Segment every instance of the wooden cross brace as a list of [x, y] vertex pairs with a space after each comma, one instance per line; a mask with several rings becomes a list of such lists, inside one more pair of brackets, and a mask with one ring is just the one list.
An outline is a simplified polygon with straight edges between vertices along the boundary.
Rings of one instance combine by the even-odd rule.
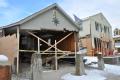
[[54, 48], [59, 51], [62, 52], [63, 52], [63, 51], [55, 47], [55, 45], [59, 44], [61, 42], [71, 35], [73, 32], [70, 33], [61, 39], [57, 42], [55, 43], [57, 44], [52, 45], [47, 42], [41, 38], [37, 36], [31, 32], [27, 31], [27, 33], [42, 41], [51, 47], [49, 47], [49, 48], [42, 52], [44, 53], [52, 48]]

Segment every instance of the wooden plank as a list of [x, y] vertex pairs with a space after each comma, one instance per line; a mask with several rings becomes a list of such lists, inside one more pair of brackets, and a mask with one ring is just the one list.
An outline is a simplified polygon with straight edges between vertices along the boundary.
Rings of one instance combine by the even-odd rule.
[[19, 50], [19, 52], [36, 52], [38, 51], [32, 50]]
[[[52, 47], [52, 45], [47, 42], [41, 38], [37, 36], [31, 32], [28, 31], [26, 32], [33, 36], [37, 38], [39, 38], [39, 40], [43, 41], [43, 42]], [[61, 50], [57, 48], [57, 50], [61, 51], [63, 50]], [[55, 46], [53, 46], [53, 47], [54, 47]]]
[[57, 45], [56, 44], [56, 39], [55, 41], [55, 68], [57, 71], [58, 65], [57, 54], [57, 50], [56, 49]]
[[19, 27], [17, 27], [17, 40], [18, 44], [17, 49], [18, 49], [17, 54], [17, 75], [19, 72], [19, 50], [20, 38], [20, 33], [19, 35], [20, 30], [19, 32]]
[[[74, 32], [72, 32], [70, 33], [57, 42], [56, 45], [63, 41], [64, 40], [72, 34]], [[44, 51], [45, 52], [49, 50], [55, 46], [55, 44], [53, 45]]]
[[[55, 54], [55, 51], [48, 51], [44, 53], [43, 52], [45, 51], [40, 51], [41, 54]], [[67, 51], [62, 51], [64, 52], [57, 51], [57, 54], [64, 54], [68, 53], [75, 54], [73, 52]], [[31, 50], [19, 50], [19, 52], [34, 52], [32, 53], [37, 52], [39, 51]]]

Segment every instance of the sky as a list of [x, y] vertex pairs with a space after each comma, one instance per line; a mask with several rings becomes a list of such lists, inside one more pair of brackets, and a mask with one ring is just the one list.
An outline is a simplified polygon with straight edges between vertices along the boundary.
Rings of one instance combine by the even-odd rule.
[[20, 20], [40, 10], [54, 3], [58, 3], [59, 6], [65, 10], [65, 12], [73, 18], [73, 14], [74, 14], [80, 18], [81, 18], [81, 19], [98, 13], [102, 12], [103, 14], [107, 19], [112, 26], [114, 30], [114, 28], [120, 28], [120, 0], [0, 0], [0, 26], [8, 25], [9, 24]]

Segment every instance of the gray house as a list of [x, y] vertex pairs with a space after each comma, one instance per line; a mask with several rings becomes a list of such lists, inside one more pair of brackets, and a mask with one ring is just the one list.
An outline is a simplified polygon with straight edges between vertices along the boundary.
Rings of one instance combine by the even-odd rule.
[[[78, 27], [70, 17], [56, 4], [53, 4], [49, 6], [48, 7], [37, 12], [19, 21], [6, 26], [3, 26], [2, 29], [2, 35], [5, 36], [15, 34], [17, 35], [18, 44], [17, 49], [18, 47], [18, 50], [16, 54], [16, 62], [17, 66], [16, 68], [18, 73], [19, 68], [19, 64], [20, 65], [24, 63], [30, 63], [31, 59], [31, 55], [36, 52], [40, 53], [43, 61], [43, 63], [51, 61], [54, 57], [56, 61], [56, 63], [58, 59], [63, 58], [67, 55], [75, 55], [76, 52], [78, 48], [77, 44], [78, 40], [78, 33], [79, 29]], [[56, 65], [57, 67], [57, 62]]]

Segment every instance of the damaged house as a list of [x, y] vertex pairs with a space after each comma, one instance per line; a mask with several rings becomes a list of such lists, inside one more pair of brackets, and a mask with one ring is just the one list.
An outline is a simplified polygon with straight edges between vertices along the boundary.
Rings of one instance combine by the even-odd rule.
[[43, 64], [48, 62], [52, 60], [54, 58], [55, 63], [56, 67], [58, 64], [57, 64], [58, 59], [65, 58], [67, 54], [67, 56], [71, 55], [75, 56], [76, 50], [78, 50], [78, 44], [77, 46], [78, 38], [78, 33], [79, 29], [78, 27], [70, 17], [56, 4], [52, 4], [46, 8], [39, 11], [15, 23], [5, 26], [3, 26], [1, 30], [2, 36], [6, 36], [14, 34], [16, 34], [17, 38], [17, 42], [18, 42], [17, 46], [16, 59], [16, 61], [14, 58], [14, 60], [16, 67], [16, 71], [19, 72], [20, 67], [22, 63], [30, 63], [31, 61], [31, 55], [36, 52], [40, 53], [41, 54], [42, 62]]
[[83, 47], [87, 48], [87, 52], [88, 54], [86, 55], [96, 55], [97, 52], [102, 52], [103, 54], [103, 56], [109, 56], [113, 48], [112, 47], [112, 27], [108, 21], [102, 13], [98, 13], [98, 14], [93, 15], [83, 19], [79, 19], [76, 15], [75, 18], [75, 20], [78, 25], [79, 23], [80, 30], [79, 32], [79, 36], [83, 44]]

